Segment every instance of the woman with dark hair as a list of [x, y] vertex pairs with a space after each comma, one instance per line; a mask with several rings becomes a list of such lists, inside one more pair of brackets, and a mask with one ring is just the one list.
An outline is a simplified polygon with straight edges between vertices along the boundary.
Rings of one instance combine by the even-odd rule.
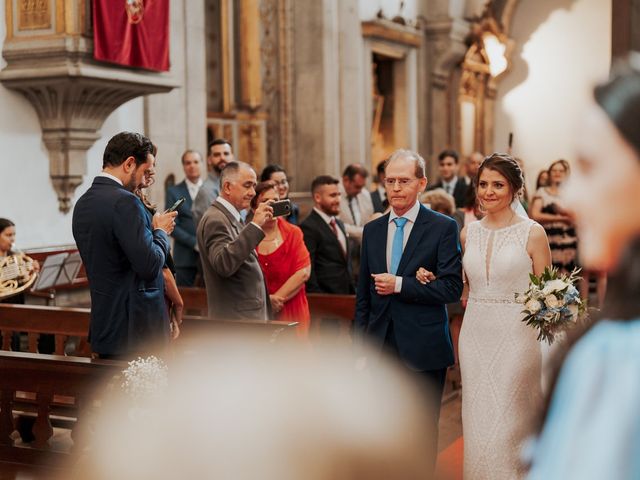
[[[166, 258], [162, 271], [164, 283], [164, 291], [170, 325], [171, 338], [176, 339], [180, 333], [180, 326], [182, 322], [184, 303], [182, 298], [179, 292], [175, 277], [176, 273], [175, 265], [170, 251]], [[153, 217], [157, 210], [156, 206], [150, 202], [144, 190], [150, 187], [155, 181], [155, 162], [151, 169], [144, 172], [143, 182], [133, 193], [139, 197], [146, 209], [148, 214]]]
[[[279, 217], [275, 217], [265, 223], [262, 228], [265, 234], [264, 238], [257, 247], [258, 258], [265, 278], [273, 310], [278, 320], [287, 320], [299, 322], [298, 335], [306, 338], [309, 329], [310, 313], [305, 288], [305, 283], [308, 279], [310, 274], [310, 255], [304, 243], [302, 230]], [[251, 203], [251, 207], [254, 212], [260, 203], [278, 201], [279, 197], [276, 183], [272, 181], [266, 181], [258, 184], [255, 189], [256, 193]]]
[[[279, 198], [282, 200], [289, 198], [289, 186], [287, 173], [281, 165], [271, 164], [265, 167], [262, 172], [260, 178], [260, 182], [270, 181], [274, 182], [277, 188]], [[299, 206], [291, 201], [291, 213], [286, 218], [287, 221], [292, 224], [297, 225], [299, 220]]]
[[545, 169], [540, 171], [537, 177], [536, 182], [536, 191], [543, 187], [547, 187], [549, 184], [549, 174], [548, 169]]
[[[5, 218], [0, 218], [0, 261], [11, 255], [23, 255], [13, 250], [16, 236], [16, 230], [14, 222]], [[53, 353], [55, 347], [54, 336], [43, 334], [38, 338], [38, 349], [39, 353]], [[25, 304], [24, 292], [11, 296], [0, 301], [0, 303]], [[13, 351], [20, 351], [20, 334], [14, 333], [12, 336], [11, 347]], [[33, 269], [38, 272], [40, 268], [39, 263], [33, 260]], [[2, 337], [0, 332], [0, 346]]]
[[519, 196], [524, 184], [522, 172], [517, 162], [509, 155], [495, 153], [485, 158], [479, 169], [477, 184], [477, 198], [486, 214], [483, 219], [465, 226], [461, 232], [461, 243], [464, 251], [463, 264], [468, 290], [467, 305], [460, 334], [459, 349], [462, 384], [462, 419], [464, 435], [464, 477], [468, 480], [478, 479], [511, 480], [521, 478], [526, 474], [519, 461], [519, 450], [541, 401], [541, 354], [535, 331], [521, 321], [522, 305], [515, 303], [515, 293], [527, 291], [530, 273], [540, 275], [552, 262], [545, 231], [539, 224], [518, 214]]
[[580, 239], [580, 260], [586, 267], [610, 272], [610, 280], [604, 307], [600, 315], [601, 319], [571, 343], [551, 398], [542, 432], [534, 452], [530, 479], [571, 478], [590, 480], [609, 478], [624, 479], [640, 479], [640, 216], [637, 209], [640, 204], [640, 61], [640, 55], [634, 53], [636, 64], [631, 68], [616, 69], [611, 79], [595, 89], [595, 100], [584, 117], [580, 135], [577, 167], [564, 192], [564, 201], [575, 213]]
[[573, 221], [569, 213], [562, 205], [562, 199], [560, 195], [560, 186], [569, 178], [570, 168], [568, 161], [560, 159], [552, 163], [548, 170], [549, 182], [548, 186], [539, 188], [534, 195], [530, 209], [531, 218], [543, 225], [549, 239], [552, 256], [553, 266], [558, 268], [561, 273], [570, 273], [576, 266], [577, 238]]

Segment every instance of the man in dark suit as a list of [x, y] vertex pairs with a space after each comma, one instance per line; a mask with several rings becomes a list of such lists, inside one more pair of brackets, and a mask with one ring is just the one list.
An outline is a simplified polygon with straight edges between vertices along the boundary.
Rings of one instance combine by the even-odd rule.
[[447, 193], [453, 196], [457, 208], [464, 208], [467, 195], [467, 191], [470, 185], [462, 178], [458, 177], [459, 165], [459, 158], [458, 153], [454, 150], [444, 150], [438, 156], [440, 180], [429, 186], [428, 190], [432, 190], [438, 188], [442, 188]]
[[384, 182], [385, 176], [384, 168], [385, 162], [383, 159], [376, 168], [376, 174], [377, 188], [371, 192], [371, 198], [374, 212], [382, 213], [388, 208], [388, 204]]
[[186, 150], [181, 157], [182, 164], [185, 175], [185, 180], [169, 188], [166, 194], [166, 208], [171, 207], [179, 198], [184, 198], [185, 202], [178, 208], [178, 215], [175, 228], [172, 235], [174, 239], [173, 257], [176, 269], [177, 286], [193, 286], [199, 260], [198, 252], [196, 250], [196, 227], [191, 210], [193, 202], [202, 183], [200, 176], [202, 160], [200, 153], [194, 150]]
[[[385, 350], [400, 361], [412, 372], [416, 372], [431, 385], [433, 394], [431, 407], [434, 413], [433, 431], [436, 436], [440, 405], [447, 367], [453, 364], [454, 357], [445, 304], [458, 301], [462, 292], [462, 277], [461, 256], [456, 222], [450, 218], [427, 209], [418, 202], [418, 195], [424, 191], [427, 183], [424, 160], [416, 153], [406, 150], [397, 150], [389, 159], [385, 168], [387, 194], [391, 207], [391, 212], [367, 224], [364, 229], [360, 272], [357, 292], [355, 326], [356, 332], [368, 338], [373, 346]], [[423, 284], [416, 277], [417, 270], [422, 267], [430, 273], [430, 282]], [[430, 452], [435, 460], [435, 452]]]
[[311, 273], [306, 285], [307, 292], [313, 292], [343, 294], [354, 294], [351, 266], [349, 244], [344, 224], [336, 217], [340, 212], [340, 198], [339, 181], [331, 176], [324, 175], [316, 178], [312, 183], [311, 189], [314, 202], [314, 208], [307, 218], [300, 225], [304, 235], [304, 241], [311, 258]]
[[272, 218], [273, 210], [269, 204], [263, 203], [258, 206], [250, 222], [244, 225], [239, 211], [249, 208], [251, 200], [255, 195], [256, 174], [249, 164], [238, 162], [231, 162], [222, 170], [220, 179], [221, 187], [220, 194], [206, 212], [197, 228], [197, 239], [202, 261], [208, 304], [208, 312], [211, 317], [222, 319], [248, 319], [267, 320], [269, 316], [269, 298], [265, 282], [255, 249], [265, 236], [262, 227], [267, 220]]
[[86, 270], [91, 294], [91, 317], [89, 331], [89, 340], [93, 351], [103, 358], [127, 358], [144, 350], [152, 343], [165, 343], [169, 337], [169, 319], [164, 297], [164, 285], [162, 270], [169, 247], [169, 235], [173, 230], [176, 213], [155, 214], [151, 221], [141, 201], [132, 192], [143, 183], [143, 176], [153, 168], [156, 149], [149, 139], [137, 133], [123, 132], [114, 136], [108, 143], [103, 156], [103, 170], [95, 179], [88, 191], [80, 197], [74, 209], [72, 222], [73, 234]]

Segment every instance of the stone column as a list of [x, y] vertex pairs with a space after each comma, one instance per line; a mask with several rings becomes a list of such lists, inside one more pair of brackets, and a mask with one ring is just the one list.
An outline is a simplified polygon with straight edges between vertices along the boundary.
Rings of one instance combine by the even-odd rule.
[[341, 174], [343, 169], [349, 164], [357, 162], [367, 166], [366, 156], [368, 136], [365, 119], [365, 109], [370, 103], [371, 88], [370, 83], [366, 83], [363, 68], [363, 45], [357, 0], [342, 0], [338, 2], [339, 42], [339, 63], [336, 67], [339, 73], [340, 108], [339, 112], [340, 128], [340, 172], [331, 172], [337, 175]]
[[305, 0], [294, 3], [294, 23], [296, 27], [293, 33], [294, 54], [293, 91], [293, 139], [294, 150], [290, 164], [296, 177], [295, 189], [299, 191], [307, 191], [313, 178], [318, 175], [326, 173], [335, 174], [340, 171], [340, 118], [339, 59], [338, 4], [337, 0]]

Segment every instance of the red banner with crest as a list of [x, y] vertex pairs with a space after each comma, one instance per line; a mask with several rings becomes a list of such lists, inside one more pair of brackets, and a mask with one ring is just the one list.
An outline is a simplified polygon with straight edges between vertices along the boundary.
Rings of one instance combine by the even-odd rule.
[[101, 61], [158, 71], [169, 71], [169, 0], [93, 0], [94, 58]]

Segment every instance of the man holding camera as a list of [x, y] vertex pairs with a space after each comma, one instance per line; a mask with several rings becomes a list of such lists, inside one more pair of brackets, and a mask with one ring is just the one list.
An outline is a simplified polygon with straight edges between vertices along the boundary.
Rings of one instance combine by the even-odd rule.
[[256, 174], [249, 164], [241, 162], [231, 162], [222, 170], [220, 180], [221, 189], [220, 194], [206, 212], [197, 228], [197, 240], [203, 266], [205, 284], [207, 292], [209, 317], [223, 319], [253, 319], [268, 320], [270, 311], [269, 298], [264, 279], [255, 250], [265, 235], [262, 229], [263, 224], [273, 216], [273, 208], [266, 203], [258, 206], [251, 221], [244, 226], [240, 212], [250, 206], [251, 199], [255, 196]]

